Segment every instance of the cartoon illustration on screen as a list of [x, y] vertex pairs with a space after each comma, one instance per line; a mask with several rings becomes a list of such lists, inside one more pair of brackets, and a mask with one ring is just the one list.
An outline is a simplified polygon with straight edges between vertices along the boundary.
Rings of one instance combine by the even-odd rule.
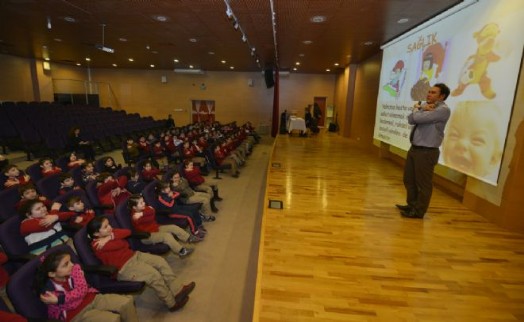
[[490, 23], [485, 25], [482, 29], [474, 33], [473, 36], [477, 42], [478, 48], [475, 54], [468, 57], [461, 71], [457, 88], [452, 91], [451, 96], [460, 96], [470, 84], [478, 84], [481, 92], [486, 99], [493, 99], [496, 95], [496, 93], [491, 86], [491, 80], [487, 74], [489, 64], [500, 60], [500, 56], [499, 56], [493, 52], [496, 42], [496, 38], [500, 32], [498, 25], [494, 23]]
[[436, 79], [440, 76], [443, 68], [443, 64], [445, 57], [445, 49], [441, 43], [436, 43], [427, 47], [422, 54], [422, 61], [420, 75], [418, 81], [413, 86], [411, 90], [411, 98], [415, 101], [425, 100], [428, 91], [432, 84], [436, 83]]
[[383, 86], [383, 89], [393, 97], [398, 97], [404, 82], [406, 73], [405, 69], [405, 65], [403, 60], [398, 60], [390, 73], [389, 80], [387, 84]]

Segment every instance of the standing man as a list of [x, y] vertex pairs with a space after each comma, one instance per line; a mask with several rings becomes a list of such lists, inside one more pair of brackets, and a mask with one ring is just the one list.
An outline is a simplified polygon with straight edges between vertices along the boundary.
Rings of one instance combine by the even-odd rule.
[[426, 103], [417, 102], [414, 107], [412, 112], [408, 117], [408, 123], [413, 126], [410, 136], [411, 147], [408, 152], [405, 165], [403, 181], [407, 192], [407, 205], [396, 205], [397, 208], [401, 210], [401, 215], [410, 218], [423, 218], [429, 206], [433, 188], [432, 181], [434, 168], [438, 161], [440, 152], [439, 149], [444, 137], [444, 130], [447, 122], [450, 116], [450, 111], [448, 107], [444, 102], [450, 94], [450, 90], [444, 83], [438, 83], [429, 89]]

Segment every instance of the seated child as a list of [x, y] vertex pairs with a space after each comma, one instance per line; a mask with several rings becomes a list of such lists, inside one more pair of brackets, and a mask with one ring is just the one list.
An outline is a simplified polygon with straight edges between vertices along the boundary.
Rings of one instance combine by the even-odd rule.
[[150, 146], [145, 137], [146, 136], [141, 136], [139, 139], [138, 143], [139, 155], [142, 157], [149, 157], [150, 155]]
[[36, 273], [34, 285], [35, 290], [40, 296], [40, 300], [47, 305], [49, 319], [65, 321], [110, 321], [114, 322], [123, 321], [138, 322], [138, 319], [132, 296], [113, 294], [99, 294], [97, 290], [91, 287], [86, 280], [80, 264], [72, 263], [70, 253], [58, 250], [49, 254], [44, 258]]
[[50, 209], [52, 205], [52, 201], [48, 199], [44, 196], [39, 195], [36, 190], [36, 189], [32, 183], [27, 183], [25, 184], [20, 186], [19, 189], [20, 196], [21, 200], [17, 202], [16, 207], [17, 210], [21, 209], [28, 201], [33, 200], [38, 200], [44, 203], [45, 206], [49, 209]]
[[218, 185], [210, 185], [205, 183], [205, 178], [201, 175], [199, 167], [194, 166], [192, 160], [184, 160], [184, 164], [185, 166], [184, 171], [184, 175], [190, 185], [195, 191], [207, 193], [215, 201], [222, 201], [223, 199], [219, 197], [218, 190]]
[[182, 201], [187, 204], [202, 203], [201, 213], [205, 216], [213, 212], [218, 212], [218, 209], [215, 207], [214, 202], [208, 194], [201, 192], [197, 192], [192, 189], [189, 185], [188, 180], [182, 177], [179, 172], [175, 172], [171, 179], [171, 186], [172, 190], [179, 193]]
[[60, 185], [59, 195], [61, 195], [66, 194], [66, 193], [76, 189], [80, 189], [80, 187], [75, 185], [74, 179], [73, 178], [71, 174], [67, 173], [63, 173], [61, 174], [60, 175], [60, 181], [61, 187]]
[[146, 182], [140, 178], [140, 174], [134, 169], [130, 169], [129, 172], [129, 179], [126, 188], [130, 193], [135, 194], [141, 193], [146, 185]]
[[69, 238], [66, 233], [62, 228], [61, 222], [69, 221], [73, 214], [72, 212], [59, 212], [60, 204], [55, 203], [49, 213], [44, 203], [38, 200], [29, 200], [20, 210], [20, 214], [25, 218], [22, 222], [20, 228], [20, 232], [29, 246], [30, 253], [37, 255], [52, 247], [68, 242]]
[[30, 183], [31, 182], [30, 177], [21, 171], [20, 171], [16, 165], [12, 164], [9, 164], [4, 168], [3, 173], [6, 178], [5, 177], [4, 187], [6, 188], [11, 187], [17, 185], [22, 185], [26, 183]]
[[154, 180], [159, 179], [160, 171], [160, 170], [154, 167], [153, 166], [151, 161], [146, 161], [143, 166], [143, 168], [141, 172], [141, 176], [143, 180], [147, 183], [151, 182]]
[[166, 153], [165, 149], [162, 145], [161, 141], [156, 140], [153, 144], [151, 149], [151, 153], [153, 157], [159, 165], [159, 166], [164, 167], [168, 165], [168, 162]]
[[217, 144], [214, 150], [214, 156], [217, 164], [219, 165], [226, 164], [230, 165], [231, 169], [231, 173], [232, 177], [237, 178], [239, 174], [239, 172], [237, 169], [237, 163], [233, 158], [229, 156], [221, 149], [220, 145]]
[[85, 226], [96, 216], [94, 210], [85, 208], [85, 205], [79, 196], [74, 196], [69, 198], [67, 202], [67, 206], [69, 210], [74, 213], [70, 219], [70, 223]]
[[62, 169], [59, 167], [54, 165], [54, 161], [50, 158], [43, 158], [39, 161], [41, 169], [41, 172], [43, 177], [50, 176], [56, 174], [62, 173]]
[[[100, 204], [106, 206], [112, 206], [115, 208], [126, 199], [131, 195], [126, 189], [127, 181], [127, 177], [123, 176], [119, 177], [116, 181], [110, 173], [101, 173], [97, 180], [97, 193], [98, 199]], [[109, 210], [108, 213], [112, 213], [112, 210]]]
[[128, 155], [130, 159], [136, 161], [140, 155], [140, 151], [136, 142], [134, 142], [133, 138], [129, 137], [126, 140], [126, 150]]
[[156, 221], [155, 209], [146, 205], [142, 196], [138, 194], [130, 197], [128, 201], [128, 207], [130, 211], [132, 225], [137, 232], [146, 232], [150, 233], [150, 237], [146, 239], [141, 239], [141, 242], [145, 244], [153, 244], [162, 242], [168, 245], [173, 253], [177, 255], [181, 258], [184, 258], [193, 252], [193, 248], [186, 248], [180, 245], [174, 236], [176, 236], [178, 240], [185, 242], [194, 242], [201, 241], [201, 239], [188, 233], [183, 229], [175, 225], [159, 225]]
[[75, 152], [72, 152], [70, 155], [69, 159], [68, 168], [71, 169], [82, 165], [82, 164], [86, 163], [86, 160], [77, 157], [77, 156]]
[[215, 216], [205, 216], [200, 213], [200, 204], [190, 205], [178, 205], [176, 202], [176, 198], [180, 195], [176, 192], [172, 191], [170, 183], [166, 182], [158, 182], [157, 186], [155, 187], [158, 200], [162, 208], [155, 210], [159, 211], [171, 213], [169, 216], [175, 218], [186, 218], [189, 224], [192, 233], [201, 237], [207, 232], [202, 222], [203, 220], [210, 221], [215, 221]]
[[123, 167], [119, 164], [116, 164], [116, 163], [112, 157], [107, 157], [104, 162], [104, 171], [102, 172], [107, 172], [111, 174], [113, 174], [118, 170], [122, 168]]
[[91, 245], [93, 251], [97, 258], [105, 265], [115, 266], [118, 270], [117, 276], [117, 280], [122, 281], [144, 281], [146, 285], [154, 289], [155, 293], [172, 312], [180, 309], [186, 304], [189, 299], [189, 295], [193, 290], [195, 286], [194, 281], [181, 287], [171, 268], [164, 258], [159, 256], [132, 250], [126, 238], [130, 236], [131, 231], [127, 229], [113, 229], [106, 217], [100, 216], [93, 219], [87, 226], [88, 236], [92, 240]]
[[82, 179], [85, 185], [86, 184], [90, 181], [95, 180], [96, 180], [99, 175], [99, 173], [95, 171], [94, 164], [91, 162], [87, 162], [81, 165]]

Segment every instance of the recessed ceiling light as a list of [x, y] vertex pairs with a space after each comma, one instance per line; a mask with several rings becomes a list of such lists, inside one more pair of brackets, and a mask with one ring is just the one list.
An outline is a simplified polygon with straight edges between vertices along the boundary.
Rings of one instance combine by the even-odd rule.
[[300, 64], [300, 62], [295, 62], [295, 65], [299, 66]]
[[62, 39], [58, 38], [54, 38], [54, 41], [58, 42], [62, 42]]
[[133, 62], [134, 62], [134, 59], [132, 58], [128, 58], [128, 61]]
[[162, 22], [166, 22], [170, 19], [168, 17], [161, 15], [153, 15], [152, 18], [157, 21]]
[[320, 16], [314, 16], [310, 18], [310, 21], [314, 23], [322, 23], [326, 21], [326, 17], [324, 16], [318, 15]]
[[112, 64], [113, 67], [117, 67], [118, 65], [115, 63]]
[[293, 71], [297, 71], [298, 69], [295, 67], [294, 66]]
[[303, 44], [308, 45], [312, 44], [313, 42], [310, 40], [305, 40], [304, 39]]
[[299, 57], [303, 57], [306, 55], [304, 53], [300, 53], [299, 56]]
[[334, 66], [339, 66], [339, 63], [334, 63]]
[[88, 57], [86, 57], [85, 59], [86, 61], [90, 61], [92, 60]]
[[64, 20], [71, 23], [75, 23], [76, 21], [76, 19], [72, 17], [68, 16], [67, 16], [63, 18], [65, 19]]
[[178, 59], [174, 59], [174, 62], [177, 63], [180, 61]]
[[197, 41], [197, 39], [195, 38], [190, 38], [189, 41], [193, 43], [196, 43]]
[[215, 55], [215, 52], [211, 51], [209, 51], [208, 54], [211, 55]]
[[189, 65], [189, 68], [192, 69], [195, 67], [193, 65]]
[[224, 64], [226, 63], [226, 60], [222, 60], [221, 63]]
[[156, 66], [153, 64], [151, 64], [150, 67], [153, 68]]
[[119, 41], [123, 42], [127, 42], [129, 40], [126, 38], [121, 37], [120, 39], [119, 37]]
[[158, 51], [154, 50], [150, 52], [153, 54], [158, 54]]
[[397, 23], [402, 24], [406, 23], [410, 20], [407, 18], [402, 18], [398, 20]]
[[45, 61], [49, 61], [51, 59], [49, 57], [45, 57], [44, 59]]
[[371, 41], [367, 41], [363, 44], [367, 46], [373, 45], [373, 42]]
[[81, 63], [76, 63], [77, 66], [81, 66]]
[[326, 72], [330, 72], [331, 71], [328, 67], [328, 69], [326, 69]]
[[234, 66], [230, 66], [230, 68], [232, 71], [235, 67]]

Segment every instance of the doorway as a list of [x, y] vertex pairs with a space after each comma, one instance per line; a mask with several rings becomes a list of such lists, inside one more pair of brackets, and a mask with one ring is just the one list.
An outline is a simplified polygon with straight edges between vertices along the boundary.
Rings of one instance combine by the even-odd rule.
[[318, 122], [318, 126], [320, 127], [324, 127], [325, 123], [326, 111], [326, 97], [314, 97], [314, 103], [318, 104], [318, 105], [320, 108], [322, 116], [321, 117]]

